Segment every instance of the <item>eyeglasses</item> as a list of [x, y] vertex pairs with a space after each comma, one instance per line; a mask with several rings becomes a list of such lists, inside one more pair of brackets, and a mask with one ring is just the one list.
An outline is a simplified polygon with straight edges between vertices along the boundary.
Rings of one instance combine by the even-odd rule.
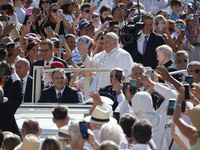
[[12, 45], [6, 45], [6, 48], [14, 48], [14, 44], [10, 44]]
[[187, 26], [183, 25], [177, 25], [178, 28], [186, 29], [184, 28]]
[[12, 16], [14, 13], [14, 11], [10, 10], [6, 10], [5, 12], [8, 16]]
[[91, 11], [89, 10], [84, 10], [82, 12], [90, 13], [89, 12]]
[[178, 60], [178, 63], [184, 63], [182, 62], [187, 63], [187, 59], [182, 59], [184, 60]]
[[195, 70], [190, 72], [196, 72], [194, 73], [199, 74], [200, 70], [198, 69]]
[[47, 4], [51, 2], [48, 1], [42, 1], [41, 4], [45, 4], [46, 3]]
[[45, 53], [49, 51], [50, 50], [52, 49], [40, 50], [42, 49], [38, 50], [42, 53], [42, 52]]
[[98, 15], [93, 15], [92, 18], [98, 18]]
[[55, 13], [59, 10], [57, 9], [52, 9], [51, 11], [54, 13]]

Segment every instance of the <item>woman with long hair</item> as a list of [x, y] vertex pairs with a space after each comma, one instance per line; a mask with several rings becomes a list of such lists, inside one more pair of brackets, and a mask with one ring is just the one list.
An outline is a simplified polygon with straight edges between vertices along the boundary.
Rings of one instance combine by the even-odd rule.
[[26, 56], [26, 58], [30, 63], [30, 67], [33, 63], [34, 62], [35, 62], [38, 50], [39, 46], [38, 48], [38, 42], [32, 41], [34, 42], [30, 42], [27, 47], [26, 54], [25, 52]]
[[61, 0], [60, 2], [60, 6], [63, 11], [63, 13], [65, 16], [69, 21], [72, 25], [71, 31], [70, 29], [69, 31], [66, 27], [65, 30], [65, 34], [69, 34], [70, 33], [75, 35], [75, 14], [73, 14], [73, 12], [75, 8], [75, 2], [72, 1], [74, 0]]
[[[66, 34], [64, 32], [64, 28], [68, 28], [66, 29], [71, 30], [72, 26], [68, 19], [64, 16], [66, 15], [60, 14], [58, 17], [58, 12], [57, 14], [59, 8], [60, 8], [58, 4], [56, 3], [52, 3], [48, 10], [47, 15], [45, 20], [42, 24], [41, 26], [41, 30], [45, 38], [46, 36], [47, 38], [47, 35], [51, 36], [48, 38], [52, 38], [51, 37], [56, 35], [59, 36], [57, 35], [62, 35]], [[53, 35], [51, 35], [49, 34], [53, 33]]]

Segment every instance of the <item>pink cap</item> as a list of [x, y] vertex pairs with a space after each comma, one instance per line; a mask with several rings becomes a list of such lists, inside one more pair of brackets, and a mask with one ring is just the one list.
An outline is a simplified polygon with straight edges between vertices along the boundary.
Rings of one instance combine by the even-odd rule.
[[25, 17], [27, 15], [31, 15], [32, 13], [33, 7], [29, 7], [26, 11], [25, 13]]

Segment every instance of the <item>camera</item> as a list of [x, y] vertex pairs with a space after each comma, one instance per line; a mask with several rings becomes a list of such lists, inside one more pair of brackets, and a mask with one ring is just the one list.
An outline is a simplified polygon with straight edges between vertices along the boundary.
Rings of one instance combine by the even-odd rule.
[[137, 39], [139, 35], [139, 32], [143, 29], [144, 25], [144, 23], [140, 21], [142, 17], [140, 16], [142, 15], [137, 15], [127, 23], [126, 22], [124, 26], [121, 30], [122, 35], [121, 36], [121, 40], [122, 44], [129, 44], [133, 43], [133, 41]]

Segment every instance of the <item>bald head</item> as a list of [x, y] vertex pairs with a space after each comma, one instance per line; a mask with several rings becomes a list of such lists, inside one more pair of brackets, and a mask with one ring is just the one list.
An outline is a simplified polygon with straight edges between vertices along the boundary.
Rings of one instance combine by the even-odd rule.
[[33, 119], [29, 119], [25, 120], [22, 126], [22, 134], [24, 138], [27, 134], [33, 134], [39, 136], [41, 134], [41, 130], [39, 124], [39, 122], [37, 120]]
[[99, 150], [118, 150], [118, 147], [116, 143], [112, 141], [107, 140], [107, 141], [102, 142], [100, 147]]

